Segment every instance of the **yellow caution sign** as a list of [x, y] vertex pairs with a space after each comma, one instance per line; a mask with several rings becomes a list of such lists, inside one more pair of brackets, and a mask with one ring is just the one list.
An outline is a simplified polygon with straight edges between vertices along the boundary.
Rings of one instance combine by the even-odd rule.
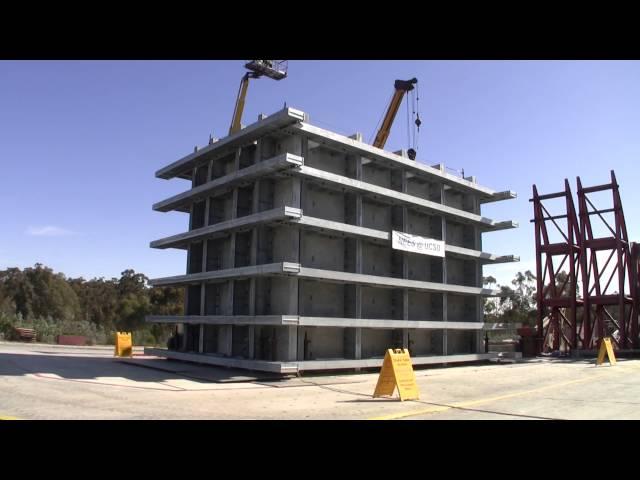
[[601, 365], [604, 361], [605, 353], [608, 355], [609, 362], [612, 366], [616, 364], [616, 360], [613, 349], [610, 337], [603, 337], [599, 350], [596, 365]]
[[125, 356], [132, 357], [133, 355], [132, 336], [130, 332], [116, 332], [115, 347], [115, 357], [123, 357]]
[[419, 399], [419, 393], [408, 349], [388, 349], [385, 355], [382, 367], [373, 397], [388, 396], [392, 396], [396, 387], [397, 387], [401, 401]]

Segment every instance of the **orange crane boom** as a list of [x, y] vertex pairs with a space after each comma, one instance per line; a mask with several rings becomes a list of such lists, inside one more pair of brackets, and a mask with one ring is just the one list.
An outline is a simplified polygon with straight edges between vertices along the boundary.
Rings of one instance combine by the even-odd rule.
[[381, 126], [375, 138], [373, 146], [383, 149], [389, 136], [391, 127], [393, 123], [405, 93], [414, 89], [414, 85], [418, 82], [416, 78], [404, 81], [402, 80], [396, 80], [394, 84], [395, 92], [388, 108]]
[[245, 68], [249, 70], [242, 78], [235, 105], [231, 125], [229, 130], [229, 134], [235, 133], [241, 130], [241, 121], [245, 104], [246, 97], [250, 79], [265, 76], [277, 80], [281, 80], [287, 76], [287, 66], [286, 61], [266, 60], [253, 60], [245, 64]]

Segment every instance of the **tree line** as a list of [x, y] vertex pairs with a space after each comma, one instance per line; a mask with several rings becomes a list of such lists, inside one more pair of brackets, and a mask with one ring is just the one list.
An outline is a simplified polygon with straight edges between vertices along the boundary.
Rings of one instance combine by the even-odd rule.
[[[498, 284], [493, 276], [483, 277], [483, 285], [497, 289], [502, 293], [500, 297], [489, 298], [484, 300], [485, 323], [520, 323], [524, 325], [535, 326], [537, 315], [537, 278], [528, 270], [523, 273], [518, 271], [511, 283], [513, 287]], [[568, 295], [571, 287], [567, 272], [562, 271], [555, 275], [555, 284], [561, 295]], [[551, 283], [548, 283], [542, 291], [546, 292]], [[579, 294], [581, 285], [577, 284], [576, 288]]]
[[[134, 331], [134, 342], [139, 345], [164, 345], [172, 332], [172, 325], [149, 324], [144, 321], [146, 315], [181, 315], [184, 311], [184, 289], [171, 287], [149, 287], [147, 276], [129, 269], [122, 272], [120, 278], [96, 278], [89, 280], [82, 278], [69, 278], [41, 264], [26, 269], [10, 268], [0, 271], [0, 334], [9, 339], [14, 333], [15, 327], [35, 328], [38, 341], [53, 343], [57, 335], [83, 335], [93, 344], [112, 344], [115, 331]], [[484, 285], [500, 290], [501, 296], [484, 300], [485, 323], [518, 323], [534, 326], [536, 318], [536, 278], [529, 270], [517, 273], [510, 286], [498, 285], [494, 276], [483, 277]], [[556, 275], [556, 285], [564, 285], [568, 289], [565, 271]]]
[[171, 325], [147, 324], [144, 319], [146, 315], [178, 315], [183, 313], [183, 289], [168, 287], [149, 287], [147, 276], [129, 269], [122, 272], [120, 278], [96, 278], [89, 280], [82, 278], [68, 278], [62, 273], [57, 273], [41, 264], [22, 270], [16, 267], [0, 271], [0, 333], [8, 339], [15, 335], [15, 327], [34, 328], [37, 341], [54, 343], [57, 335], [84, 335], [91, 344], [113, 344], [115, 331], [133, 331], [135, 345], [163, 345], [172, 332]]

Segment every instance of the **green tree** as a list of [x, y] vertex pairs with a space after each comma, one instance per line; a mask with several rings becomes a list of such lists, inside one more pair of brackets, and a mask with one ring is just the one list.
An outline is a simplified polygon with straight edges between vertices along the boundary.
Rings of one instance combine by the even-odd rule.
[[11, 268], [0, 271], [0, 332], [11, 332], [16, 325], [29, 326], [36, 329], [39, 341], [54, 341], [56, 335], [63, 334], [85, 335], [93, 341], [103, 343], [111, 338], [115, 330], [133, 331], [138, 343], [163, 343], [171, 331], [171, 325], [150, 325], [145, 322], [145, 316], [150, 314], [163, 315], [177, 315], [183, 312], [184, 289], [167, 287], [149, 287], [147, 276], [130, 269], [123, 271], [120, 278], [86, 280], [82, 278], [67, 278], [61, 273], [56, 273], [39, 263], [32, 268], [21, 269]]

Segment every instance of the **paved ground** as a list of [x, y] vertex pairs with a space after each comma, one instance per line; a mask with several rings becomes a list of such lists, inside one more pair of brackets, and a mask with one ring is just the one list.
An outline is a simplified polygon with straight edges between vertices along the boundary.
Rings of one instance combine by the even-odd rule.
[[488, 364], [419, 370], [415, 373], [421, 393], [420, 401], [400, 402], [396, 399], [375, 399], [371, 397], [378, 374], [355, 374], [276, 379], [273, 375], [210, 367], [138, 356], [128, 362], [113, 358], [110, 347], [66, 347], [31, 344], [0, 343], [0, 418], [39, 419], [640, 419], [640, 360], [620, 360], [617, 366], [594, 366], [593, 361], [535, 360], [513, 364]]

